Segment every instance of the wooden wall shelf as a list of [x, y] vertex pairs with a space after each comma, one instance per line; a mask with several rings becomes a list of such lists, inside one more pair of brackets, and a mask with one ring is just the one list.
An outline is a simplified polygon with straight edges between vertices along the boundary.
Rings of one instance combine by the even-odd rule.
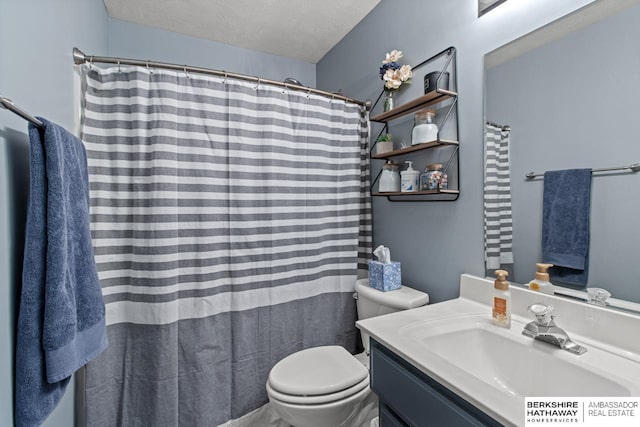
[[437, 91], [433, 91], [426, 94], [411, 101], [401, 105], [389, 111], [377, 115], [370, 118], [371, 121], [382, 122], [390, 121], [419, 110], [431, 105], [450, 99], [457, 97], [457, 93], [456, 92], [440, 89]]
[[386, 197], [391, 196], [416, 196], [425, 195], [448, 194], [453, 194], [455, 195], [459, 194], [459, 190], [428, 190], [426, 191], [404, 192], [380, 192], [372, 193], [372, 196], [382, 196]]
[[436, 147], [447, 145], [459, 145], [458, 141], [448, 140], [441, 140], [439, 141], [433, 141], [419, 144], [408, 147], [395, 150], [379, 154], [371, 155], [371, 158], [376, 159], [386, 159], [410, 153], [430, 149]]
[[[375, 153], [377, 141], [373, 144], [369, 155], [370, 159], [385, 159], [412, 154], [431, 149], [437, 150], [442, 147], [447, 148], [444, 153], [422, 154], [426, 158], [436, 157], [444, 166], [441, 173], [447, 174], [451, 165], [456, 173], [449, 182], [449, 186], [454, 188], [447, 190], [436, 190], [409, 192], [374, 192], [384, 169], [381, 168], [373, 181], [370, 185], [371, 195], [377, 197], [386, 197], [389, 202], [446, 202], [458, 200], [460, 193], [459, 149], [458, 97], [456, 52], [455, 47], [449, 47], [414, 67], [414, 71], [418, 68], [431, 64], [428, 70], [435, 68], [434, 62], [440, 58], [444, 58], [444, 64], [440, 68], [441, 72], [448, 72], [451, 76], [449, 80], [451, 90], [440, 88], [422, 95], [391, 110], [370, 117], [370, 121], [383, 123], [384, 127], [379, 134], [389, 131], [389, 122], [433, 105], [449, 101], [445, 104], [437, 107], [442, 110], [439, 114], [444, 116], [437, 124], [439, 128], [436, 140], [423, 143], [379, 154]], [[455, 127], [455, 135], [451, 134], [448, 139], [443, 139], [440, 132], [447, 124], [452, 122]], [[442, 156], [446, 151], [450, 151], [448, 158], [443, 160]], [[383, 92], [375, 103], [374, 109], [382, 97]], [[446, 134], [452, 133], [450, 129]]]

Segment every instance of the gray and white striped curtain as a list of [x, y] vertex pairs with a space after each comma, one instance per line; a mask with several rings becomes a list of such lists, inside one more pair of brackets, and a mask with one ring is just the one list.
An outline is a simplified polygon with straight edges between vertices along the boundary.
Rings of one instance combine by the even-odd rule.
[[358, 267], [371, 251], [371, 221], [367, 151], [367, 113], [357, 105], [269, 85], [170, 71], [118, 67], [87, 70], [82, 136], [86, 144], [90, 174], [92, 237], [106, 308], [110, 346], [102, 356], [87, 366], [85, 391], [86, 423], [91, 426], [215, 426], [267, 403], [265, 385], [270, 368], [284, 356], [310, 346], [336, 344], [356, 350], [355, 309], [352, 293]]
[[507, 264], [513, 264], [512, 243], [512, 219], [510, 177], [509, 142], [510, 130], [505, 127], [499, 127], [486, 123], [485, 127], [484, 210], [484, 245], [486, 270], [493, 270], [503, 268]]

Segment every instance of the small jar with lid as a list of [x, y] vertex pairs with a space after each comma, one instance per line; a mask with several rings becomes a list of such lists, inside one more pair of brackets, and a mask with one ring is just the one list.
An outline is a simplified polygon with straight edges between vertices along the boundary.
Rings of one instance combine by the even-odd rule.
[[421, 110], [415, 113], [414, 119], [414, 123], [412, 131], [412, 145], [435, 141], [438, 139], [438, 126], [434, 123], [435, 117], [435, 110], [428, 109], [426, 110]]
[[435, 163], [426, 165], [424, 172], [420, 175], [420, 191], [433, 190], [446, 190], [448, 187], [448, 179], [447, 174], [442, 172], [443, 165], [439, 163]]
[[399, 171], [399, 165], [393, 161], [389, 160], [383, 166], [382, 171], [379, 182], [379, 192], [400, 192], [401, 188], [401, 181]]

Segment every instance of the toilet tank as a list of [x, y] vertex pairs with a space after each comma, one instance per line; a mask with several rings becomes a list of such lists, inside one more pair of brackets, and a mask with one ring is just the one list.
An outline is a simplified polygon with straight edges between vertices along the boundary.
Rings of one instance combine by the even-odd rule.
[[[387, 292], [383, 292], [370, 287], [367, 279], [357, 279], [355, 285], [355, 291], [357, 295], [357, 308], [358, 320], [362, 320], [368, 318], [382, 315], [418, 307], [428, 304], [429, 300], [428, 294], [403, 285], [401, 288]], [[369, 354], [369, 335], [361, 331], [362, 340], [363, 346], [367, 354]]]
[[357, 296], [357, 306], [358, 320], [362, 320], [368, 318], [408, 309], [419, 307], [428, 304], [429, 300], [428, 294], [403, 285], [401, 288], [391, 291], [383, 292], [370, 287], [368, 283], [368, 279], [358, 279], [355, 284], [355, 289]]

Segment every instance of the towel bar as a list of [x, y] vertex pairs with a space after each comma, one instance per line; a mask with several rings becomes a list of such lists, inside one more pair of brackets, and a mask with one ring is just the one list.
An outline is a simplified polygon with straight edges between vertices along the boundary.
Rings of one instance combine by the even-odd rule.
[[[635, 163], [625, 166], [613, 167], [594, 169], [591, 171], [594, 172], [614, 171], [619, 170], [629, 170], [634, 173], [640, 171], [640, 163]], [[540, 177], [544, 176], [544, 173], [529, 172], [525, 176], [527, 180], [531, 180], [536, 177]]]
[[44, 126], [43, 123], [36, 118], [27, 113], [19, 107], [13, 103], [10, 99], [0, 96], [0, 106], [14, 113], [41, 128]]

